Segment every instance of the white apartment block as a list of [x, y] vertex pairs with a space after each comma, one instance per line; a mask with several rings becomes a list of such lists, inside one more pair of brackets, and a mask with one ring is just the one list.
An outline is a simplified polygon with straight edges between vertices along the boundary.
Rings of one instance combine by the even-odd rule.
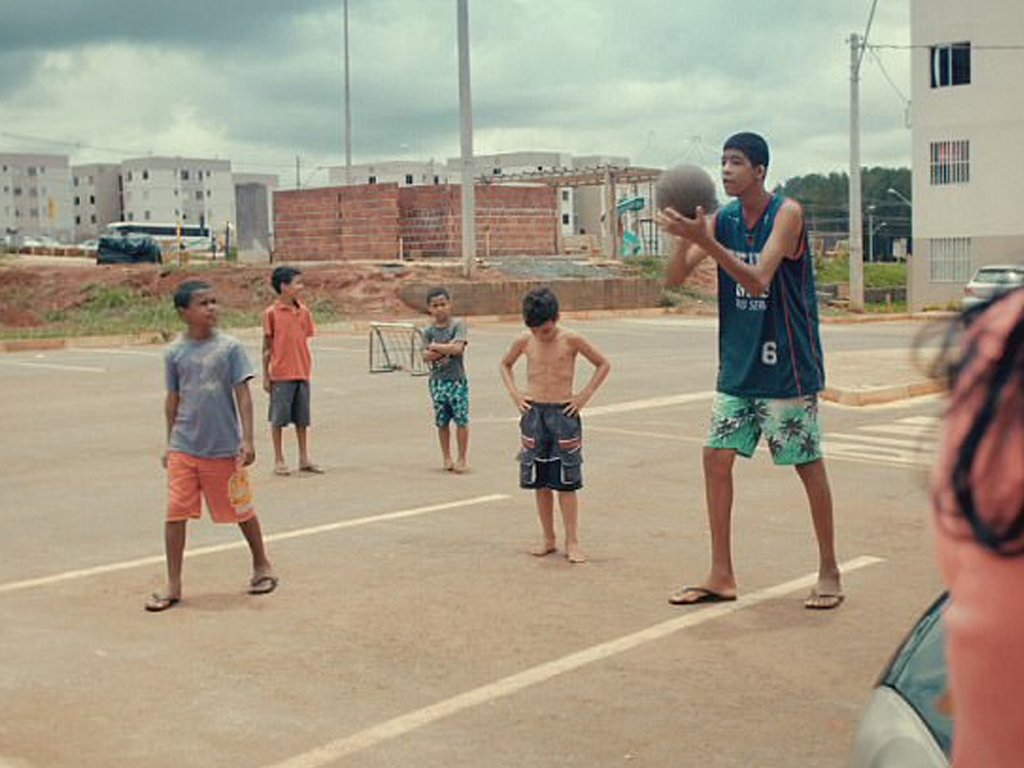
[[74, 232], [69, 163], [67, 156], [42, 154], [0, 153], [0, 238], [14, 242], [27, 237], [47, 236], [62, 242], [72, 242]]
[[72, 198], [74, 217], [74, 237], [76, 242], [95, 238], [106, 233], [107, 224], [121, 220], [122, 212], [120, 179], [121, 175], [121, 164], [107, 163], [109, 164], [88, 164], [72, 166], [71, 172]]
[[328, 168], [328, 183], [332, 186], [342, 186], [385, 183], [394, 183], [400, 186], [450, 184], [448, 167], [433, 161], [408, 161], [400, 160], [363, 164], [354, 164], [346, 171], [345, 166]]
[[235, 196], [234, 182], [229, 161], [176, 157], [146, 157], [126, 160], [121, 163], [123, 221], [177, 223], [206, 226], [221, 234], [228, 225], [236, 229]]
[[1013, 185], [1015, 158], [1024, 130], [1024, 100], [1019, 96], [1024, 77], [1024, 38], [1024, 4], [1016, 0], [978, 0], [967, 5], [959, 0], [912, 0], [911, 9], [913, 128], [913, 220], [914, 244], [908, 279], [908, 303], [912, 309], [943, 306], [960, 299], [964, 285], [979, 265], [1024, 262], [1024, 221]]

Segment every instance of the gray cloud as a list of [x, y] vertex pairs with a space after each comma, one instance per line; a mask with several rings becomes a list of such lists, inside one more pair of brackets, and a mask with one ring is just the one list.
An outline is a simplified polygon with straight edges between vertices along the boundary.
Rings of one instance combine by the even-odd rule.
[[[634, 162], [661, 166], [696, 156], [713, 166], [722, 137], [740, 128], [761, 129], [773, 142], [774, 171], [781, 175], [843, 169], [847, 146], [848, 34], [863, 31], [869, 0], [735, 0], [727, 5], [681, 0], [557, 0], [470, 0], [475, 147], [480, 153], [529, 149], [630, 156]], [[300, 155], [306, 164], [339, 163], [343, 148], [341, 0], [182, 0], [172, 5], [154, 0], [34, 0], [30, 3], [0, 0], [0, 114], [0, 151], [61, 151], [10, 137], [29, 135], [65, 143], [73, 162], [114, 158], [91, 147], [232, 158], [238, 167], [289, 168]], [[455, 0], [350, 0], [353, 149], [357, 163], [400, 157], [442, 159], [459, 154]], [[865, 164], [909, 164], [909, 133], [903, 126], [903, 105], [871, 57], [865, 60], [862, 84]], [[879, 42], [907, 45], [909, 9], [904, 1], [881, 4], [872, 37]], [[878, 54], [896, 83], [908, 82], [909, 53], [886, 49]]]

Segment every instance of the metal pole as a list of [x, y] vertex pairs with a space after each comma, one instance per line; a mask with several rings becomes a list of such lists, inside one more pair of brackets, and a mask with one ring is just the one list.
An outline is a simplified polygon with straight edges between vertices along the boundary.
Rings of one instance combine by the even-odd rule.
[[859, 92], [859, 75], [861, 40], [858, 34], [853, 33], [850, 37], [851, 68], [850, 72], [849, 183], [848, 191], [849, 201], [849, 262], [850, 308], [855, 311], [864, 311], [863, 237], [860, 144]]
[[461, 204], [463, 277], [470, 277], [475, 253], [475, 229], [474, 210], [475, 206], [472, 111], [470, 72], [468, 0], [457, 0], [457, 9], [460, 119], [461, 169]]
[[344, 83], [345, 159], [345, 186], [351, 185], [351, 104], [350, 81], [349, 34], [349, 5], [348, 0], [344, 0]]
[[868, 236], [869, 240], [868, 247], [868, 257], [867, 261], [871, 264], [874, 260], [874, 236], [875, 232], [874, 221], [874, 217], [875, 205], [868, 205]]

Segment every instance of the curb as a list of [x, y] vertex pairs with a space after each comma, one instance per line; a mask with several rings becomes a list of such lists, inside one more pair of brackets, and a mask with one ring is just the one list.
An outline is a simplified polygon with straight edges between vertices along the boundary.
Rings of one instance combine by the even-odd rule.
[[879, 405], [943, 392], [945, 388], [939, 380], [924, 380], [909, 384], [867, 389], [861, 389], [828, 387], [819, 394], [822, 400], [842, 405], [861, 407], [862, 406]]

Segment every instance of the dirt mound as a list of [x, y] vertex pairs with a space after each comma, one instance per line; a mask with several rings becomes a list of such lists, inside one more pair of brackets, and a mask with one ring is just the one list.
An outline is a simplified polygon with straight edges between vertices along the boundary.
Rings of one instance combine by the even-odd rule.
[[[165, 298], [169, 303], [175, 287], [186, 279], [201, 279], [214, 284], [221, 305], [239, 310], [259, 310], [274, 300], [274, 294], [269, 281], [272, 266], [268, 265], [231, 265], [182, 268], [153, 265], [14, 265], [0, 266], [0, 325], [11, 327], [39, 327], [47, 324], [47, 318], [80, 306], [92, 299], [98, 286], [123, 286], [145, 297]], [[314, 306], [323, 302], [329, 303], [341, 315], [352, 317], [408, 317], [419, 313], [398, 299], [398, 288], [405, 279], [425, 279], [422, 270], [409, 267], [394, 268], [367, 265], [331, 264], [303, 267], [307, 302]], [[441, 279], [431, 270], [432, 279]]]

